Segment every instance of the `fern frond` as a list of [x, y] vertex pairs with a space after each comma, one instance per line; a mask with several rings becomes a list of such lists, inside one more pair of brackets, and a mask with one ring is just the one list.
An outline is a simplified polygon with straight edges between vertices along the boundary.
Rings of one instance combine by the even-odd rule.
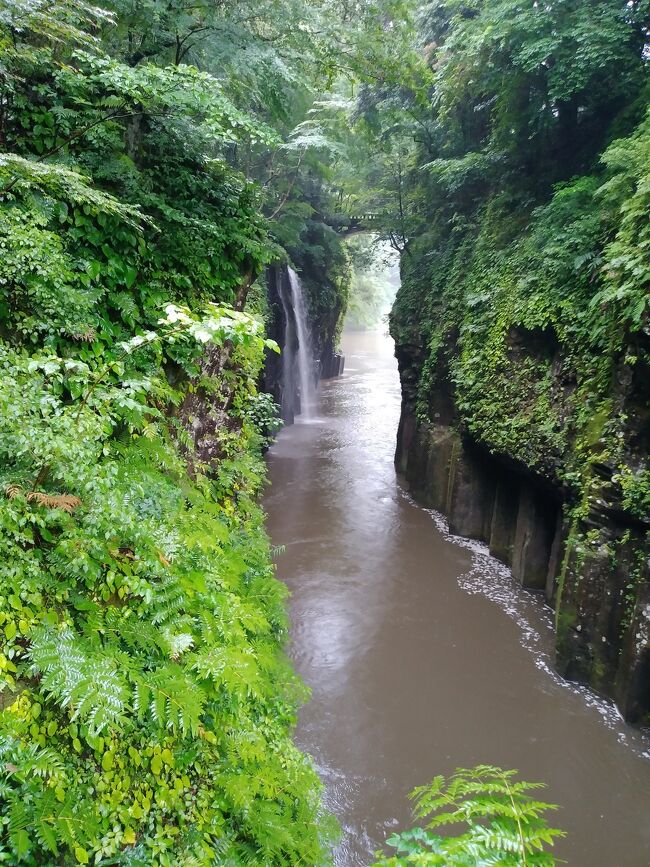
[[56, 163], [34, 161], [12, 153], [0, 153], [0, 183], [15, 185], [16, 189], [24, 191], [37, 190], [50, 195], [115, 216], [133, 227], [139, 227], [143, 224], [150, 224], [151, 220], [136, 206], [126, 204], [114, 197], [92, 186], [90, 179], [76, 171]]
[[[524, 864], [528, 867], [553, 867], [555, 861], [546, 849], [564, 832], [548, 827], [543, 814], [555, 806], [534, 799], [527, 793], [542, 788], [543, 784], [516, 780], [516, 771], [481, 765], [474, 769], [458, 769], [447, 782], [443, 776], [437, 776], [430, 785], [417, 788], [410, 796], [415, 802], [414, 815], [427, 823], [425, 828], [417, 828], [393, 836], [386, 842], [407, 858], [381, 860], [376, 864], [426, 864], [444, 867], [513, 867]], [[467, 829], [456, 837], [431, 835], [428, 829], [463, 824]]]
[[202, 678], [206, 678], [224, 686], [235, 695], [242, 699], [259, 695], [260, 672], [257, 657], [249, 647], [223, 646], [196, 654], [194, 658], [192, 667]]
[[5, 491], [7, 498], [11, 499], [15, 499], [23, 494], [24, 490], [20, 484], [12, 483], [6, 486]]
[[148, 715], [159, 727], [184, 735], [197, 735], [201, 725], [201, 719], [206, 700], [205, 692], [186, 672], [180, 665], [171, 664], [133, 677], [134, 689], [133, 707], [140, 720]]
[[116, 669], [114, 661], [110, 658], [89, 650], [70, 628], [57, 629], [42, 627], [34, 631], [29, 652], [32, 673], [41, 675], [40, 687], [48, 695], [54, 698], [62, 707], [71, 710], [71, 720], [81, 719], [88, 725], [91, 736], [96, 736], [106, 729], [121, 727], [130, 696], [125, 682]]
[[185, 595], [182, 588], [174, 575], [170, 577], [161, 582], [156, 589], [155, 602], [155, 610], [152, 616], [152, 622], [157, 625], [164, 625], [176, 618], [185, 605]]
[[82, 502], [80, 498], [76, 496], [68, 494], [48, 494], [44, 492], [34, 491], [30, 491], [26, 497], [29, 502], [35, 502], [48, 508], [59, 508], [71, 514]]
[[20, 485], [16, 483], [11, 483], [5, 487], [5, 493], [8, 499], [15, 499], [23, 495], [28, 502], [34, 502], [47, 508], [59, 508], [66, 512], [71, 513], [83, 502], [79, 497], [68, 494], [49, 494], [45, 492], [37, 491], [27, 491]]
[[159, 629], [151, 624], [135, 618], [125, 616], [121, 609], [112, 607], [102, 610], [101, 628], [104, 633], [111, 636], [111, 640], [122, 643], [130, 650], [139, 652], [146, 656], [149, 660], [163, 649], [164, 643]]
[[194, 643], [194, 639], [193, 635], [187, 632], [173, 632], [170, 628], [166, 628], [163, 633], [164, 640], [167, 645], [169, 655], [173, 660], [177, 660], [184, 653], [193, 647]]
[[60, 778], [64, 773], [64, 763], [56, 751], [47, 747], [41, 747], [34, 743], [25, 743], [9, 737], [2, 737], [0, 741], [0, 774], [11, 778], [15, 776], [25, 780], [34, 777], [46, 779], [53, 779]]

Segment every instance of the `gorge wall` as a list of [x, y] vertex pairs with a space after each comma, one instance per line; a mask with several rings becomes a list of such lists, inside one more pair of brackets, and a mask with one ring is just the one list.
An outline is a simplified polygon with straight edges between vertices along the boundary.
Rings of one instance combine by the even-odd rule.
[[[338, 350], [338, 342], [346, 311], [350, 277], [348, 261], [341, 240], [330, 228], [318, 223], [308, 224], [302, 244], [292, 255], [300, 281], [307, 314], [307, 324], [313, 357], [313, 381], [337, 376], [343, 371], [344, 360]], [[263, 388], [272, 395], [279, 406], [285, 423], [291, 423], [300, 411], [299, 377], [293, 368], [297, 358], [298, 332], [295, 312], [291, 303], [289, 267], [283, 264], [275, 264], [268, 268], [266, 274], [267, 300], [267, 333], [282, 349], [281, 355], [269, 351], [265, 363]], [[286, 359], [291, 363], [287, 372]]]
[[[427, 236], [417, 239], [402, 260], [403, 283], [390, 321], [404, 390], [396, 456], [397, 467], [418, 500], [448, 516], [451, 532], [485, 541], [493, 555], [511, 567], [514, 578], [524, 587], [543, 594], [556, 613], [556, 668], [566, 678], [586, 684], [615, 701], [628, 722], [650, 724], [650, 575], [648, 564], [647, 468], [650, 376], [648, 334], [623, 332], [618, 345], [611, 343], [604, 352], [571, 341], [561, 327], [530, 328], [519, 279], [505, 281], [500, 266], [514, 255], [512, 247], [491, 248], [487, 265], [485, 248], [460, 244], [446, 253], [445, 269], [430, 253]], [[478, 274], [492, 269], [493, 305], [475, 301]], [[452, 259], [462, 259], [466, 277], [459, 279]]]

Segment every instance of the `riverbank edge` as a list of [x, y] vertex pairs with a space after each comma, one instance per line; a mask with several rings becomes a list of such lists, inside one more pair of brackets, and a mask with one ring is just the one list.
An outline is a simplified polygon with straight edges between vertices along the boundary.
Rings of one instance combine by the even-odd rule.
[[[647, 656], [649, 597], [630, 607], [630, 576], [637, 567], [646, 540], [643, 529], [617, 522], [611, 515], [594, 509], [578, 522], [571, 519], [569, 506], [556, 488], [505, 458], [499, 458], [452, 426], [420, 420], [403, 399], [395, 455], [395, 467], [418, 502], [447, 516], [451, 533], [486, 543], [492, 555], [511, 569], [515, 580], [525, 589], [542, 595], [555, 613], [555, 668], [564, 679], [589, 686], [594, 692], [614, 701], [626, 722], [643, 727], [650, 722], [650, 700], [647, 687], [650, 676]], [[589, 546], [589, 533], [596, 528], [615, 544], [618, 555], [614, 564], [603, 546]], [[633, 590], [648, 586], [648, 560], [644, 560]]]

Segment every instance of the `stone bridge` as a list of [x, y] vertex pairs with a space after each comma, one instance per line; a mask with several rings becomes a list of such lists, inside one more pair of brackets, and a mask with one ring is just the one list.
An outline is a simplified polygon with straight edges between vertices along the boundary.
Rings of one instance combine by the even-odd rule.
[[380, 213], [369, 213], [347, 214], [340, 213], [328, 215], [323, 218], [323, 221], [341, 235], [350, 235], [362, 232], [378, 230], [382, 222], [384, 215]]

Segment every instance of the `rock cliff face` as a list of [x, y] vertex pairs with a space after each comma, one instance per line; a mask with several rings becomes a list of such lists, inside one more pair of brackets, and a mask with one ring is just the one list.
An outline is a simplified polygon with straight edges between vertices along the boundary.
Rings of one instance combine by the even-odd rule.
[[[267, 327], [268, 336], [277, 342], [282, 351], [281, 355], [271, 352], [267, 353], [264, 372], [264, 390], [270, 393], [281, 408], [283, 421], [291, 424], [300, 410], [299, 378], [295, 366], [298, 341], [295, 310], [291, 306], [290, 300], [288, 267], [283, 265], [274, 265], [267, 269], [267, 297], [269, 312]], [[345, 361], [336, 349], [342, 320], [345, 313], [345, 295], [333, 293], [331, 298], [318, 298], [319, 288], [315, 275], [308, 275], [302, 282], [306, 303], [313, 358], [313, 376], [315, 381], [340, 375]], [[291, 361], [287, 367], [286, 358]]]
[[348, 255], [341, 238], [333, 229], [319, 221], [312, 220], [307, 223], [301, 238], [300, 247], [290, 251], [301, 281], [308, 313], [312, 345], [318, 378], [328, 378], [339, 375], [342, 369], [342, 360], [338, 351], [339, 339], [347, 309], [351, 277]]
[[[626, 478], [643, 478], [648, 445], [649, 370], [646, 337], [635, 337], [633, 366], [615, 358], [607, 386], [606, 412], [595, 413], [581, 429], [575, 379], [567, 362], [568, 350], [549, 335], [510, 330], [507, 340], [508, 364], [502, 366], [488, 386], [509, 396], [505, 401], [467, 403], [459, 370], [458, 334], [449, 328], [432, 353], [432, 333], [418, 326], [417, 282], [409, 271], [414, 263], [403, 265], [405, 283], [391, 319], [403, 390], [403, 401], [396, 453], [396, 466], [419, 501], [447, 515], [452, 532], [486, 542], [492, 554], [511, 567], [514, 578], [524, 587], [543, 594], [556, 613], [556, 667], [565, 678], [587, 684], [599, 693], [614, 700], [628, 722], [650, 725], [650, 575], [647, 564], [650, 523], [626, 487]], [[529, 412], [529, 395], [537, 377], [557, 421], [557, 434], [550, 438], [542, 427], [544, 417]], [[516, 433], [509, 439], [489, 436], [505, 420]], [[611, 445], [614, 418], [618, 447]]]

